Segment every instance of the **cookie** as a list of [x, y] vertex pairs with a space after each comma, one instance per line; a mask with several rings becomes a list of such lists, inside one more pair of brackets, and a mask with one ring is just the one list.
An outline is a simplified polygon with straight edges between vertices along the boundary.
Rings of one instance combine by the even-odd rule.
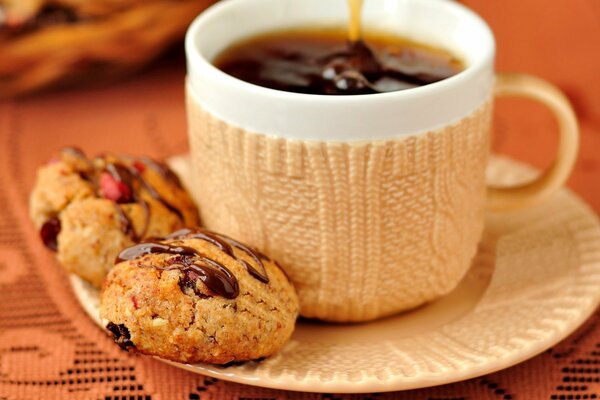
[[299, 309], [298, 299], [292, 285], [278, 264], [261, 253], [225, 236], [201, 229], [191, 230], [186, 229], [175, 233], [164, 239], [141, 243], [123, 250], [118, 257], [118, 263], [109, 273], [100, 295], [100, 316], [117, 343], [124, 349], [179, 362], [190, 363], [202, 362], [220, 364], [258, 359], [272, 355], [282, 347], [292, 334]]
[[0, 16], [5, 17], [0, 19], [0, 32], [4, 28], [19, 32], [41, 29], [57, 25], [65, 25], [77, 23], [84, 23], [99, 17], [105, 17], [133, 6], [141, 4], [143, 0], [96, 0], [92, 1], [72, 0], [0, 0]]
[[97, 287], [101, 286], [119, 251], [146, 238], [164, 235], [187, 226], [195, 226], [199, 223], [196, 207], [173, 172], [165, 165], [145, 157], [136, 157], [107, 155], [90, 159], [77, 149], [69, 148], [62, 150], [54, 160], [39, 169], [36, 182], [30, 198], [30, 216], [46, 246], [57, 253], [58, 260], [67, 271], [74, 273]]

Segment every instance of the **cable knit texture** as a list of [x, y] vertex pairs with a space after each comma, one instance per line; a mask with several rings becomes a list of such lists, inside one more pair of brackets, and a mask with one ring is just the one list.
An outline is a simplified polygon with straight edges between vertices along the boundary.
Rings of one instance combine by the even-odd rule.
[[298, 290], [302, 316], [332, 321], [365, 321], [400, 312], [433, 300], [451, 291], [468, 270], [483, 229], [485, 193], [485, 172], [489, 151], [490, 120], [492, 108], [489, 101], [460, 121], [438, 130], [391, 140], [346, 143], [290, 140], [255, 133], [230, 125], [206, 112], [192, 97], [188, 96], [189, 133], [196, 193], [204, 223], [210, 229], [236, 237], [271, 255], [283, 265]]

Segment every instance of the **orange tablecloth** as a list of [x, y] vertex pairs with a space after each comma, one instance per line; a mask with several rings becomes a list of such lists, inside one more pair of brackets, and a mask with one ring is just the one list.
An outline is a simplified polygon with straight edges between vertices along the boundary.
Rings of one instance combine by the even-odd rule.
[[[0, 399], [165, 399], [352, 398], [348, 396], [294, 393], [255, 388], [190, 374], [145, 357], [131, 356], [121, 351], [83, 314], [52, 254], [41, 245], [27, 218], [27, 200], [36, 167], [61, 146], [75, 144], [92, 153], [107, 151], [146, 154], [163, 158], [187, 150], [183, 86], [185, 70], [181, 52], [176, 52], [150, 70], [127, 81], [106, 88], [46, 94], [0, 104]], [[582, 147], [580, 159], [569, 186], [600, 212], [600, 2], [596, 0], [509, 0], [503, 1], [467, 0], [468, 4], [487, 19], [496, 33], [498, 42], [498, 69], [533, 73], [555, 82], [569, 95], [581, 119]], [[592, 399], [600, 397], [600, 312], [596, 314], [584, 327], [552, 349], [520, 365], [488, 376], [450, 385], [415, 391], [352, 397], [360, 398], [437, 399]], [[497, 109], [495, 149], [539, 166], [544, 167], [553, 154], [556, 138], [554, 122], [541, 107], [518, 101], [501, 100]]]

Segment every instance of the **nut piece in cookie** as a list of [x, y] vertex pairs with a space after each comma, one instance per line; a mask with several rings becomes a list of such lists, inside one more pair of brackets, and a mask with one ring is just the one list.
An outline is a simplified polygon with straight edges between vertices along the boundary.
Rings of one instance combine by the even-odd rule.
[[177, 232], [164, 239], [155, 239], [124, 249], [117, 258], [117, 264], [109, 273], [100, 295], [100, 314], [107, 328], [122, 348], [175, 361], [189, 363], [200, 362], [222, 364], [231, 362], [254, 360], [272, 355], [284, 345], [292, 334], [299, 309], [299, 304], [294, 288], [278, 264], [263, 254], [223, 235], [198, 228], [194, 230], [186, 229]]
[[57, 252], [58, 259], [65, 269], [100, 287], [120, 250], [148, 237], [163, 236], [176, 229], [198, 225], [197, 209], [173, 172], [164, 165], [146, 157], [113, 156], [107, 155], [90, 159], [77, 148], [65, 148], [48, 164], [39, 168], [36, 182], [30, 198], [30, 216], [44, 244], [50, 249]]

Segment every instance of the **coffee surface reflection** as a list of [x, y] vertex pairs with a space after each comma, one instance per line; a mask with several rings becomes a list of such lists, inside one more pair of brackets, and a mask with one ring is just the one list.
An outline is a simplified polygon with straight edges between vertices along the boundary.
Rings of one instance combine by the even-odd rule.
[[299, 93], [325, 95], [345, 95], [370, 94], [403, 90], [434, 83], [452, 76], [464, 69], [464, 63], [447, 51], [386, 34], [370, 35], [363, 34], [363, 40], [349, 40], [347, 31], [340, 29], [307, 29], [273, 32], [245, 40], [234, 45], [222, 52], [214, 61], [214, 65], [228, 74], [250, 83], [273, 89]]

